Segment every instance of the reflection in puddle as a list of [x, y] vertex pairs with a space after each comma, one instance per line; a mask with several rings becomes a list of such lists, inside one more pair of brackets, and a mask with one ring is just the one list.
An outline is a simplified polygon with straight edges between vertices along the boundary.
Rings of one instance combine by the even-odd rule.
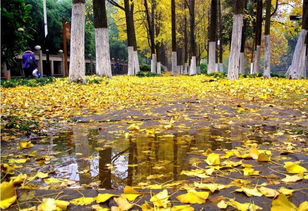
[[143, 182], [156, 183], [185, 179], [183, 175], [180, 174], [182, 170], [188, 170], [192, 167], [189, 162], [191, 158], [197, 158], [208, 149], [231, 149], [241, 145], [243, 140], [248, 139], [262, 141], [259, 137], [247, 137], [247, 131], [231, 128], [225, 128], [221, 129], [208, 127], [198, 130], [196, 134], [192, 135], [187, 132], [173, 135], [163, 134], [156, 134], [149, 138], [145, 134], [135, 135], [128, 138], [120, 137], [113, 141], [104, 140], [106, 133], [104, 130], [94, 129], [99, 127], [84, 125], [76, 125], [70, 133], [61, 134], [53, 140], [53, 150], [57, 152], [56, 157], [56, 177], [65, 178], [76, 181], [81, 185], [97, 186], [108, 189], [120, 189], [127, 185], [133, 186]]

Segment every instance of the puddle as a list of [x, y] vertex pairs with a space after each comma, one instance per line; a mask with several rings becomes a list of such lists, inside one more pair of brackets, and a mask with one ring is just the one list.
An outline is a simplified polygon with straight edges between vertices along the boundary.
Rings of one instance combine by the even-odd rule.
[[[241, 145], [243, 140], [252, 140], [252, 142], [266, 142], [258, 136], [249, 136], [247, 131], [237, 129], [208, 127], [200, 129], [194, 134], [185, 133], [173, 134], [156, 134], [152, 137], [148, 137], [144, 134], [134, 136], [126, 138], [122, 135], [110, 135], [110, 133], [96, 125], [80, 124], [74, 127], [72, 131], [68, 131], [52, 138], [49, 140], [48, 151], [55, 155], [55, 160], [49, 164], [55, 173], [52, 177], [61, 178], [65, 178], [75, 181], [80, 185], [88, 185], [91, 187], [97, 187], [109, 189], [121, 189], [126, 185], [137, 185], [145, 182], [156, 184], [185, 179], [185, 176], [180, 174], [182, 170], [188, 170], [192, 168], [189, 162], [192, 158], [197, 158], [209, 148], [213, 150], [220, 149], [231, 149]], [[113, 140], [106, 139], [106, 134], [113, 138]]]

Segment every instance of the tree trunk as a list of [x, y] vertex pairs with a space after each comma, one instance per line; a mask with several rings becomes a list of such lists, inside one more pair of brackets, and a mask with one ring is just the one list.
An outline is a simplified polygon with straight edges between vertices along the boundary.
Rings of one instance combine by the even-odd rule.
[[132, 75], [130, 76], [134, 75], [134, 47], [132, 46], [128, 46], [128, 75]]
[[190, 5], [189, 9], [190, 15], [190, 40], [191, 54], [192, 58], [191, 56], [190, 73], [188, 74], [193, 75], [197, 74], [196, 59], [196, 51], [195, 34], [195, 0], [190, 0]]
[[111, 66], [110, 58], [109, 39], [108, 28], [106, 10], [105, 4], [105, 0], [93, 0], [94, 23], [95, 30], [96, 58], [96, 72], [99, 76], [103, 76], [112, 77]]
[[256, 39], [255, 56], [254, 63], [253, 74], [255, 74], [259, 73], [260, 59], [261, 42], [262, 28], [262, 17], [263, 5], [263, 1], [261, 0], [257, 0], [257, 13], [256, 30]]
[[265, 26], [265, 53], [264, 57], [265, 59], [264, 76], [270, 78], [271, 71], [270, 68], [270, 29], [271, 11], [271, 0], [266, 0], [266, 9]]
[[137, 47], [137, 42], [135, 29], [134, 14], [134, 5], [132, 2], [130, 12], [130, 18], [129, 23], [130, 21], [130, 27], [132, 31], [132, 39], [134, 48], [133, 57], [133, 69], [134, 75], [138, 74], [140, 71], [140, 67], [138, 54]]
[[223, 67], [223, 53], [222, 36], [222, 13], [221, 4], [221, 0], [218, 0], [218, 25], [217, 23], [218, 27], [218, 46], [219, 50], [218, 65], [218, 71], [220, 72], [224, 72]]
[[128, 48], [128, 75], [134, 75], [134, 46], [133, 37], [133, 33], [131, 25], [131, 18], [130, 5], [129, 0], [124, 0], [124, 8], [126, 23], [127, 34]]
[[234, 6], [233, 27], [232, 32], [231, 47], [229, 59], [228, 72], [228, 79], [238, 79], [239, 69], [239, 59], [240, 55], [241, 39], [242, 34], [243, 18], [243, 6], [244, 0], [236, 0]]
[[241, 44], [240, 61], [240, 69], [239, 73], [242, 74], [246, 73], [245, 72], [245, 49], [246, 33], [246, 29], [247, 25], [246, 27], [247, 22], [245, 19], [243, 24], [242, 31], [242, 35]]
[[217, 1], [215, 0], [211, 0], [211, 8], [209, 34], [209, 54], [208, 69], [208, 73], [212, 73], [217, 71], [216, 68], [216, 41], [217, 23]]
[[303, 16], [302, 29], [298, 38], [293, 57], [291, 65], [288, 69], [287, 73], [286, 74], [289, 78], [296, 79], [304, 78], [306, 75], [306, 60], [305, 62], [306, 56], [306, 47], [305, 43], [307, 35], [308, 29], [308, 0], [304, 0], [303, 3]]
[[176, 75], [178, 71], [177, 70], [177, 54], [176, 37], [176, 12], [175, 0], [171, 0], [171, 16], [172, 36], [172, 69], [172, 75]]
[[71, 40], [70, 44], [71, 50], [70, 54], [69, 79], [70, 82], [80, 82], [84, 83], [86, 82], [85, 77], [85, 60], [84, 56], [85, 52], [84, 53], [85, 31], [85, 1], [83, 0], [73, 0], [72, 12], [71, 33]]

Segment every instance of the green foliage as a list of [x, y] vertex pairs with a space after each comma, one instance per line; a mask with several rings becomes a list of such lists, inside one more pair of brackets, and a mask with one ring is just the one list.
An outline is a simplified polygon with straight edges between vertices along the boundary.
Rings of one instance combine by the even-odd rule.
[[151, 70], [151, 69], [150, 65], [144, 64], [140, 66], [140, 71], [143, 72], [150, 72]]
[[207, 71], [208, 67], [206, 63], [202, 63], [201, 65], [200, 63], [200, 69], [202, 74], [207, 74]]
[[161, 76], [159, 74], [150, 72], [144, 72], [142, 71], [138, 73], [137, 76], [140, 77], [150, 77]]
[[2, 63], [6, 63], [9, 68], [14, 67], [15, 63], [14, 57], [19, 54], [24, 50], [27, 45], [28, 40], [32, 39], [33, 35], [32, 21], [31, 14], [31, 6], [23, 1], [25, 0], [10, 0], [8, 1], [2, 1], [1, 10], [1, 55]]
[[21, 117], [15, 116], [10, 116], [6, 117], [1, 117], [2, 123], [4, 124], [0, 127], [3, 127], [4, 131], [6, 129], [17, 129], [22, 131], [26, 131], [28, 135], [29, 133], [30, 135], [31, 131], [38, 129], [38, 122], [30, 120], [19, 118]]
[[216, 72], [212, 73], [211, 73], [207, 75], [211, 76], [215, 78], [226, 78], [227, 77], [227, 73]]
[[17, 79], [5, 80], [1, 80], [1, 86], [5, 88], [15, 87], [20, 86], [27, 86], [32, 87], [43, 86], [47, 84], [51, 83], [55, 81], [55, 78], [53, 77], [42, 77], [44, 78], [34, 79]]

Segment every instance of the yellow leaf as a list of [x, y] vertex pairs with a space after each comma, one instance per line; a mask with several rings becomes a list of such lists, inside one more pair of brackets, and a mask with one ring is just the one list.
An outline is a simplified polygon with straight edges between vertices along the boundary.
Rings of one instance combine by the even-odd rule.
[[31, 142], [32, 141], [22, 141], [24, 142], [20, 142], [19, 145], [19, 149], [31, 148], [33, 145]]
[[212, 153], [210, 154], [209, 154], [206, 160], [206, 161], [208, 165], [219, 165], [220, 163], [220, 155], [216, 153]]
[[75, 205], [88, 205], [95, 201], [95, 198], [91, 197], [79, 197], [81, 198], [77, 198], [70, 201], [70, 203], [74, 204]]
[[111, 198], [117, 195], [113, 194], [106, 193], [104, 194], [98, 194], [98, 196], [96, 198], [96, 202], [99, 203], [104, 203], [105, 202]]
[[124, 193], [127, 194], [138, 194], [140, 193], [133, 188], [134, 187], [129, 186], [125, 186], [124, 189]]
[[92, 205], [91, 208], [96, 211], [108, 211], [109, 209], [108, 208], [104, 208], [99, 205], [95, 204], [97, 205]]
[[25, 174], [19, 174], [19, 175], [15, 177], [11, 177], [12, 182], [16, 185], [16, 184], [20, 184], [21, 183], [26, 179], [27, 179], [27, 175]]
[[160, 208], [161, 207], [166, 208], [168, 207], [170, 203], [168, 199], [169, 199], [168, 191], [165, 188], [164, 190], [153, 196], [152, 196], [150, 200], [154, 205], [155, 206]]
[[271, 161], [271, 157], [268, 155], [262, 152], [262, 154], [261, 152], [258, 156], [258, 161], [263, 162], [267, 162]]
[[62, 181], [58, 179], [54, 178], [48, 178], [43, 180], [45, 181], [43, 182], [48, 183], [61, 183]]
[[133, 201], [141, 195], [142, 194], [121, 194], [129, 201]]
[[284, 188], [286, 187], [282, 187], [277, 191], [280, 192], [282, 194], [289, 196], [293, 195], [292, 194], [295, 190]]
[[154, 209], [146, 202], [142, 205], [141, 206], [142, 211], [153, 211]]
[[0, 198], [1, 196], [0, 207], [1, 209], [5, 209], [7, 208], [16, 201], [17, 197], [16, 192], [16, 190], [14, 186], [13, 182], [4, 182], [0, 184], [0, 194], [1, 192]]
[[62, 200], [55, 200], [56, 206], [62, 210], [67, 210], [67, 206], [71, 203], [70, 202]]
[[23, 158], [25, 159], [9, 159], [9, 163], [19, 163], [19, 164], [27, 162], [29, 159], [27, 158]]
[[56, 204], [55, 199], [49, 198], [43, 198], [42, 202], [37, 208], [38, 211], [53, 211], [57, 210], [57, 208]]
[[243, 188], [236, 189], [235, 191], [238, 192], [244, 192], [247, 196], [251, 197], [249, 196], [260, 196], [258, 197], [262, 196], [262, 193], [259, 192], [258, 189], [254, 188], [252, 189], [243, 187]]
[[35, 206], [32, 207], [18, 210], [21, 211], [37, 211], [37, 207]]
[[306, 168], [303, 167], [293, 162], [286, 162], [283, 164], [285, 164], [284, 166], [285, 168], [288, 173], [303, 174], [305, 172], [307, 172]]
[[291, 183], [299, 181], [303, 179], [303, 176], [301, 175], [294, 175], [292, 176], [286, 175], [286, 177], [281, 180], [286, 183]]
[[243, 171], [244, 176], [256, 176], [260, 174], [260, 172], [255, 170], [252, 168], [244, 168]]
[[198, 188], [203, 189], [210, 190], [212, 193], [216, 191], [216, 190], [220, 190], [225, 188], [225, 185], [219, 184], [214, 183], [210, 184], [194, 183], [194, 186]]
[[297, 210], [298, 211], [307, 211], [308, 209], [308, 201], [304, 201], [306, 202], [302, 202], [299, 206]]
[[38, 172], [36, 172], [38, 173], [34, 176], [42, 179], [44, 178], [47, 178], [48, 177], [48, 173]]
[[128, 128], [130, 130], [135, 131], [139, 131], [140, 129], [140, 127], [139, 126], [135, 124], [131, 124]]
[[226, 202], [227, 201], [221, 200], [218, 204], [217, 202], [217, 207], [221, 209], [226, 209], [228, 205]]
[[171, 208], [171, 211], [194, 211], [194, 208], [189, 205], [177, 205], [179, 206], [175, 206]]
[[279, 195], [279, 192], [273, 189], [265, 187], [262, 187], [258, 188], [259, 192], [261, 192], [264, 196], [269, 197], [273, 197], [273, 198]]
[[128, 202], [127, 199], [121, 196], [117, 198], [114, 198], [114, 199], [118, 206], [119, 210], [123, 210], [123, 211], [131, 209], [134, 205]]
[[257, 160], [259, 155], [259, 152], [256, 145], [253, 145], [250, 150], [249, 153], [250, 157], [253, 159]]
[[197, 204], [201, 204], [205, 203], [205, 201], [208, 197], [209, 196], [209, 192], [188, 192], [188, 193], [180, 195], [176, 197], [181, 203], [186, 203]]
[[241, 211], [248, 211], [246, 210], [254, 211], [259, 209], [263, 209], [262, 208], [254, 204], [250, 203], [240, 203], [232, 199], [230, 199], [230, 202], [229, 200], [228, 205], [232, 206], [236, 208]]
[[296, 211], [297, 209], [297, 208], [293, 203], [289, 201], [287, 197], [284, 194], [280, 194], [276, 200], [275, 198], [272, 202], [272, 204], [271, 211]]

